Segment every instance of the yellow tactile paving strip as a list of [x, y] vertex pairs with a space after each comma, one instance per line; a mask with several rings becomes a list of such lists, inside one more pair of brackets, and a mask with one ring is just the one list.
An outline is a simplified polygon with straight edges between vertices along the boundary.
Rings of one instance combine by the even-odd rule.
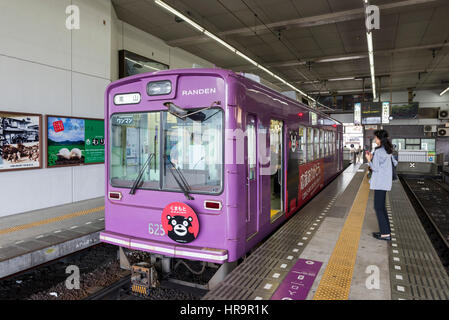
[[369, 184], [366, 175], [356, 196], [356, 197], [336, 244], [320, 282], [313, 300], [347, 300], [349, 296], [353, 272], [356, 260], [359, 242], [369, 195]]
[[101, 206], [99, 207], [93, 208], [72, 213], [52, 218], [47, 219], [26, 224], [16, 226], [0, 230], [0, 235], [6, 234], [10, 233], [24, 230], [43, 225], [61, 221], [89, 214], [103, 210], [104, 210], [105, 206]]

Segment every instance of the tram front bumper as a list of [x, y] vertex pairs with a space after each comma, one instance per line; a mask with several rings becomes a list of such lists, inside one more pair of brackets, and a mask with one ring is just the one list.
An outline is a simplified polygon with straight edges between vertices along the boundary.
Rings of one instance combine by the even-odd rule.
[[100, 232], [100, 240], [103, 242], [135, 250], [139, 250], [159, 254], [166, 256], [194, 260], [206, 261], [216, 263], [223, 263], [228, 261], [228, 251], [224, 249], [219, 249], [199, 247], [187, 245], [173, 244], [152, 240], [130, 237], [126, 235], [107, 231]]

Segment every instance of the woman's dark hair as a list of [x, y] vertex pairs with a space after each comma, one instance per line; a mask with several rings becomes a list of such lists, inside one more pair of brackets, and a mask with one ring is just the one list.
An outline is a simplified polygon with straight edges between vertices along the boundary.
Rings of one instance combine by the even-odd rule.
[[383, 146], [388, 154], [390, 154], [393, 152], [393, 148], [392, 144], [388, 138], [389, 138], [389, 135], [387, 131], [385, 130], [376, 130], [374, 133], [374, 134], [381, 142], [381, 147]]

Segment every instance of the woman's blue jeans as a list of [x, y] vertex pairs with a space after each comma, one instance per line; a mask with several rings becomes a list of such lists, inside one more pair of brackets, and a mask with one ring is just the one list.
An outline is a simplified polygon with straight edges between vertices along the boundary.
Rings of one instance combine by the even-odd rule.
[[390, 225], [385, 205], [386, 197], [386, 192], [388, 191], [382, 190], [374, 190], [374, 208], [377, 216], [380, 232], [382, 234], [390, 234]]

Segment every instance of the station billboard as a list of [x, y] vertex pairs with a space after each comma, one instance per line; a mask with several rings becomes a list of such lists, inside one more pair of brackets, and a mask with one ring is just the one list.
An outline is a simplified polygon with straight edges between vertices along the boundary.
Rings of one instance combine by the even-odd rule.
[[0, 172], [13, 170], [36, 169], [42, 168], [42, 145], [41, 141], [42, 131], [42, 116], [38, 114], [7, 112], [0, 111]]
[[90, 164], [95, 164], [104, 163], [105, 144], [104, 129], [104, 119], [81, 118], [58, 116], [46, 116], [47, 132], [47, 167], [76, 166]]

